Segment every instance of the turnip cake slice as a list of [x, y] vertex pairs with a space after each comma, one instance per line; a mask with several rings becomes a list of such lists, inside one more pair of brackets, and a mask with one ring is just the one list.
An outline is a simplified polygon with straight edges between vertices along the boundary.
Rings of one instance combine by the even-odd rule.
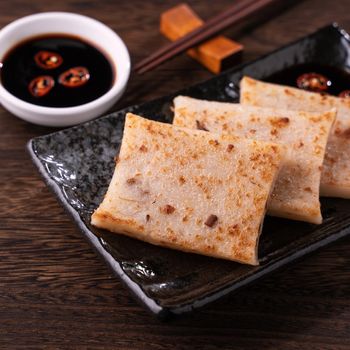
[[282, 107], [287, 109], [319, 112], [323, 112], [333, 108], [337, 108], [337, 117], [331, 132], [327, 146], [321, 179], [321, 185], [320, 190], [321, 196], [333, 197], [350, 198], [350, 99], [331, 96], [302, 90], [285, 86], [261, 82], [250, 78], [244, 77], [241, 83], [241, 103], [248, 105], [267, 107]]
[[190, 128], [207, 130], [216, 133], [232, 134], [238, 136], [287, 145], [289, 149], [284, 165], [279, 174], [268, 207], [268, 214], [286, 218], [320, 224], [322, 220], [319, 197], [319, 191], [321, 172], [328, 136], [335, 118], [335, 110], [323, 113], [313, 113], [247, 106], [231, 103], [213, 102], [180, 96], [174, 99], [174, 125]]
[[284, 157], [285, 148], [275, 144], [246, 139], [228, 135], [217, 135], [202, 131], [186, 129], [145, 119], [129, 113], [126, 118], [122, 143], [114, 174], [104, 199], [92, 216], [92, 224], [98, 227], [146, 241], [150, 243], [185, 251], [217, 257], [254, 265], [258, 264], [257, 248], [266, 206], [270, 191]]

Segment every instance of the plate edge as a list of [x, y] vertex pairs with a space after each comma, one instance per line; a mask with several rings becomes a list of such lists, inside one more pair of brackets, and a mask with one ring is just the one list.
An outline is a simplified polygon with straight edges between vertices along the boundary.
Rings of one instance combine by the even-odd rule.
[[[130, 289], [137, 298], [153, 313], [162, 318], [172, 314], [178, 315], [192, 311], [201, 307], [233, 292], [272, 272], [309, 254], [328, 244], [347, 236], [350, 232], [345, 228], [338, 232], [335, 238], [333, 235], [315, 243], [291, 255], [276, 262], [272, 265], [267, 265], [265, 269], [259, 271], [256, 275], [247, 277], [244, 281], [237, 282], [236, 284], [218, 292], [214, 292], [195, 302], [174, 307], [161, 307], [152, 299], [147, 296], [139, 285], [128, 277], [123, 271], [118, 263], [103, 248], [99, 249], [101, 245], [98, 240], [85, 225], [81, 220], [79, 215], [76, 211], [66, 200], [62, 195], [60, 187], [51, 178], [44, 169], [43, 165], [35, 153], [33, 146], [33, 142], [38, 139], [81, 126], [77, 125], [72, 127], [41, 136], [35, 137], [28, 141], [27, 148], [32, 160], [45, 182], [61, 204], [73, 219], [74, 222], [82, 232], [93, 248], [106, 262], [116, 276], [120, 278]], [[296, 44], [306, 38], [316, 35], [325, 30], [332, 30], [341, 37], [350, 42], [349, 35], [338, 23], [334, 22], [318, 29], [311, 33], [299, 38], [263, 55], [260, 56], [254, 60], [240, 64], [209, 79], [195, 84], [183, 90], [201, 85], [219, 77], [229, 74], [233, 74], [258, 61], [288, 47]], [[102, 117], [101, 119], [112, 117], [116, 117], [120, 114], [132, 109], [141, 107], [148, 104], [179, 93], [178, 91], [140, 104], [131, 105]], [[96, 119], [82, 124], [96, 123]]]
[[45, 183], [58, 200], [59, 202], [68, 213], [73, 220], [74, 223], [83, 234], [85, 238], [92, 247], [107, 264], [113, 273], [122, 280], [138, 299], [150, 311], [154, 314], [162, 318], [166, 310], [145, 294], [140, 286], [130, 278], [128, 276], [123, 270], [120, 265], [106, 250], [102, 248], [101, 244], [96, 236], [85, 226], [76, 210], [70, 205], [63, 196], [60, 188], [55, 181], [52, 180], [45, 170], [41, 162], [38, 158], [33, 147], [33, 138], [26, 143], [26, 149], [29, 154], [32, 161], [38, 170]]
[[169, 313], [177, 315], [190, 312], [194, 309], [198, 309], [227, 295], [235, 291], [247, 286], [255, 281], [267, 276], [283, 267], [287, 267], [288, 265], [301, 259], [318, 250], [323, 247], [335, 242], [350, 235], [350, 225], [335, 233], [302, 249], [269, 265], [256, 273], [218, 292], [213, 292], [213, 294], [205, 296], [204, 298], [198, 300], [191, 304], [185, 304], [179, 307], [165, 308]]

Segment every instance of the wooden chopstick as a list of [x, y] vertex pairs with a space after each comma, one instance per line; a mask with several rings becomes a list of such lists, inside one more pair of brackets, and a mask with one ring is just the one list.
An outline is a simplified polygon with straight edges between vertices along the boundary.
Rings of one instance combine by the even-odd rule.
[[245, 7], [257, 1], [258, 0], [236, 0], [234, 5], [231, 6], [224, 11], [206, 21], [203, 25], [184, 36], [173, 42], [165, 45], [161, 48], [138, 63], [134, 66], [134, 70], [138, 70], [152, 61], [163, 55], [168, 51], [172, 49], [195, 37], [200, 33], [206, 28], [216, 24], [219, 22], [243, 9]]
[[134, 70], [140, 74], [150, 70], [169, 59], [174, 57], [179, 54], [211, 37], [220, 31], [238, 22], [272, 4], [283, 0], [240, 0], [223, 12], [212, 18], [200, 27], [174, 42], [166, 45], [135, 65]]

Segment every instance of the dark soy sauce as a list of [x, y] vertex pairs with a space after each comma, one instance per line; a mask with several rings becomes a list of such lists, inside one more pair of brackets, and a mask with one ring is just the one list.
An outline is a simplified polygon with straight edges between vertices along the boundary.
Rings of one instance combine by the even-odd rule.
[[285, 69], [272, 75], [265, 80], [269, 82], [297, 87], [297, 80], [302, 74], [309, 73], [315, 73], [322, 74], [330, 80], [331, 84], [327, 89], [326, 93], [333, 95], [338, 96], [342, 91], [350, 89], [350, 73], [342, 68], [331, 66], [312, 64], [303, 64], [297, 65]]
[[[1, 83], [6, 90], [20, 99], [33, 104], [50, 107], [71, 107], [91, 102], [106, 93], [111, 87], [115, 78], [115, 74], [111, 64], [108, 59], [103, 53], [93, 46], [77, 37], [58, 34], [36, 37], [34, 37], [21, 43], [12, 49], [7, 53], [2, 61], [2, 66], [0, 74]], [[75, 86], [69, 86], [62, 84], [62, 74], [75, 67], [85, 67], [89, 73], [89, 79], [84, 84]], [[32, 81], [36, 78], [41, 76], [50, 76], [54, 81], [54, 85], [49, 92], [41, 96], [34, 96], [29, 87]], [[57, 55], [62, 58], [57, 68], [45, 69], [36, 62], [35, 56], [41, 51], [46, 51], [59, 54]]]

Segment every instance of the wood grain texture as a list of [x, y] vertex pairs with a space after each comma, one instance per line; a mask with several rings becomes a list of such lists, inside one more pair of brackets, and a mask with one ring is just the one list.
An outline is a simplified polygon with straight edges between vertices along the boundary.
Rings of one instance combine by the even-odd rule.
[[[350, 239], [344, 240], [316, 253], [302, 261], [192, 315], [166, 323], [161, 323], [136, 303], [134, 299], [119, 281], [114, 278], [84, 240], [42, 181], [25, 151], [25, 144], [32, 137], [45, 134], [54, 130], [29, 124], [18, 120], [0, 107], [0, 349], [230, 349], [350, 349]], [[36, 12], [59, 10], [76, 12], [95, 17], [110, 26], [119, 33], [128, 45], [134, 63], [167, 41], [158, 32], [160, 12], [177, 4], [175, 0], [164, 1], [62, 0], [58, 2], [38, 0], [0, 1], [0, 27], [19, 17]], [[339, 22], [345, 29], [350, 30], [350, 1], [306, 0], [262, 25], [246, 32], [238, 37], [233, 37], [234, 30], [227, 30], [224, 34], [242, 42], [246, 49], [243, 60], [248, 61], [313, 31], [333, 21]], [[184, 54], [173, 60], [145, 75], [132, 77], [125, 96], [112, 110], [151, 99], [213, 76]], [[188, 1], [200, 16], [205, 19], [229, 5], [232, 0], [210, 1]]]

